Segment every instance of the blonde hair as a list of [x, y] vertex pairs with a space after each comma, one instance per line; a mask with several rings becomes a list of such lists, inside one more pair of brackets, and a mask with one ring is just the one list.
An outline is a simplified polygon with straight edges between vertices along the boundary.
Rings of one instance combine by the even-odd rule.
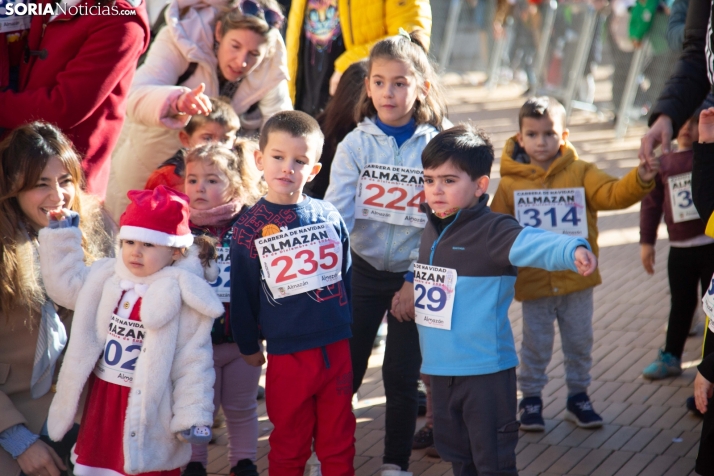
[[199, 146], [189, 151], [185, 159], [186, 165], [193, 162], [202, 162], [203, 164], [216, 166], [228, 179], [232, 198], [240, 200], [244, 205], [252, 206], [266, 191], [265, 185], [253, 161], [254, 152], [257, 148], [255, 141], [241, 138], [236, 141], [232, 149], [218, 144], [211, 143]]
[[[434, 67], [427, 55], [425, 44], [425, 34], [420, 30], [415, 30], [407, 36], [402, 34], [386, 38], [375, 44], [369, 55], [367, 79], [371, 77], [372, 67], [375, 60], [382, 59], [393, 61], [400, 61], [408, 65], [419, 83], [419, 93], [414, 104], [413, 116], [417, 124], [431, 124], [440, 131], [443, 130], [442, 123], [447, 113], [446, 101]], [[359, 123], [367, 117], [373, 117], [377, 115], [377, 111], [365, 88], [355, 110], [355, 120]], [[428, 82], [429, 86], [428, 93], [424, 91], [423, 85]]]
[[53, 125], [43, 122], [34, 122], [17, 128], [0, 144], [0, 314], [7, 317], [13, 309], [24, 308], [30, 313], [30, 319], [24, 324], [30, 327], [45, 299], [33, 243], [32, 230], [19, 204], [18, 194], [35, 186], [49, 160], [57, 157], [70, 175], [77, 194], [69, 208], [80, 214], [80, 227], [86, 264], [90, 264], [96, 259], [105, 255], [105, 251], [111, 248], [110, 240], [104, 229], [98, 201], [82, 192], [83, 175], [80, 158], [69, 139]]

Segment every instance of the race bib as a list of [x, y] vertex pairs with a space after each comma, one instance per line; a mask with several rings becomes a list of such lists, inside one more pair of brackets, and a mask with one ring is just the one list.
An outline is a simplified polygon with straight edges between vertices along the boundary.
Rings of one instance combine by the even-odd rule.
[[691, 183], [692, 173], [691, 172], [669, 177], [668, 178], [668, 183], [670, 195], [672, 211], [673, 222], [676, 223], [698, 219], [700, 218], [696, 209], [693, 203], [692, 196]]
[[[0, 33], [5, 33], [19, 31], [29, 29], [32, 17], [32, 16], [27, 13], [28, 0], [13, 0], [5, 2], [0, 2]], [[8, 9], [7, 4], [12, 2], [12, 7]]]
[[514, 191], [514, 201], [516, 218], [522, 226], [530, 226], [561, 234], [578, 237], [587, 238], [588, 234], [586, 211], [586, 201], [583, 187], [563, 189], [527, 190]]
[[399, 166], [375, 164], [367, 164], [361, 174], [358, 186], [356, 200], [355, 218], [378, 221], [396, 225], [400, 225], [424, 228], [427, 221], [427, 215], [419, 210], [420, 204], [426, 201], [423, 186], [423, 171]]
[[217, 263], [219, 270], [219, 277], [214, 281], [209, 283], [214, 289], [222, 303], [230, 303], [230, 247], [217, 247]]
[[447, 330], [451, 330], [451, 324], [457, 278], [457, 273], [455, 269], [437, 267], [416, 263], [414, 267], [414, 289], [415, 321], [419, 325]]
[[122, 318], [113, 313], [110, 323], [104, 350], [102, 356], [94, 370], [95, 376], [107, 382], [131, 388], [136, 363], [141, 351], [145, 331], [142, 322]]
[[255, 243], [261, 264], [263, 277], [274, 298], [277, 299], [310, 291], [334, 284], [342, 280], [341, 272], [342, 266], [342, 244], [333, 226], [327, 223], [321, 223], [301, 227], [265, 237], [256, 239]]

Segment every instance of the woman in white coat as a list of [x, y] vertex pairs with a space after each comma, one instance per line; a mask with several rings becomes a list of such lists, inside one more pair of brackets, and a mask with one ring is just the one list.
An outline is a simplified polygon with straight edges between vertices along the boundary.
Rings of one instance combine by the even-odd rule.
[[279, 111], [293, 109], [288, 90], [287, 56], [283, 40], [278, 30], [283, 20], [279, 5], [273, 0], [172, 0], [166, 11], [166, 24], [154, 41], [143, 64], [137, 71], [127, 101], [127, 117], [116, 149], [113, 155], [105, 207], [116, 222], [128, 203], [127, 190], [143, 188], [150, 174], [181, 147], [177, 132], [185, 126], [192, 115], [210, 110], [209, 97], [226, 96], [240, 118], [242, 129], [258, 131], [269, 117]]

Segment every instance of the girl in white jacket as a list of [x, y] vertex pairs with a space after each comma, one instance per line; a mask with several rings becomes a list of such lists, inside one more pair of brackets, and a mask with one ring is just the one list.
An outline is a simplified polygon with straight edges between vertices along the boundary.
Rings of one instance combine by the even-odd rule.
[[283, 40], [278, 30], [282, 22], [279, 5], [276, 0], [171, 0], [166, 11], [166, 23], [151, 46], [145, 61], [137, 71], [128, 95], [125, 124], [113, 155], [105, 206], [116, 222], [127, 205], [126, 194], [128, 190], [142, 188], [151, 173], [182, 146], [177, 135], [193, 115], [210, 112], [209, 97], [222, 96], [228, 100], [240, 118], [242, 135], [251, 131], [255, 134], [274, 113], [293, 108], [288, 89], [287, 55]]
[[74, 322], [47, 423], [50, 438], [58, 442], [73, 425], [83, 387], [88, 382], [89, 389], [77, 443], [73, 451], [74, 475], [120, 476], [139, 474], [155, 476], [179, 476], [179, 467], [189, 462], [192, 443], [210, 440], [210, 426], [213, 421], [213, 384], [215, 379], [210, 332], [214, 319], [223, 313], [223, 306], [204, 278], [204, 270], [188, 224], [188, 201], [186, 196], [160, 185], [154, 191], [129, 191], [130, 205], [122, 216], [119, 237], [121, 241], [120, 257], [96, 261], [89, 267], [84, 265], [77, 214], [63, 212], [39, 233], [41, 271], [48, 295], [59, 305], [75, 311]]

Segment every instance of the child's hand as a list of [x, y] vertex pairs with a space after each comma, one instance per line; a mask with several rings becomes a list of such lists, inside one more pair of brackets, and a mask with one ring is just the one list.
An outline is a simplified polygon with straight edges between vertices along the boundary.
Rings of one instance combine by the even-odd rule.
[[200, 445], [210, 443], [212, 436], [212, 432], [210, 427], [206, 426], [192, 426], [191, 428], [183, 431], [177, 434], [177, 438], [181, 441], [187, 443]]
[[412, 321], [414, 320], [414, 298], [413, 283], [405, 281], [402, 287], [393, 300], [393, 305], [396, 299], [397, 304], [396, 308], [391, 311], [394, 316], [399, 322]]
[[395, 315], [400, 304], [400, 293], [398, 290], [393, 297], [392, 300], [391, 304], [390, 311], [393, 315]]
[[593, 253], [589, 250], [583, 246], [579, 246], [581, 247], [576, 248], [575, 255], [575, 265], [579, 274], [583, 276], [588, 276], [594, 272], [597, 267], [597, 259]]
[[702, 111], [700, 115], [698, 128], [699, 132], [699, 143], [709, 143], [714, 142], [714, 108], [709, 108]]
[[650, 275], [654, 274], [655, 256], [655, 250], [653, 245], [647, 244], [641, 244], [641, 258], [642, 264], [647, 273]]
[[51, 229], [55, 229], [75, 227], [79, 227], [79, 215], [78, 213], [68, 209], [63, 209], [56, 212], [49, 212], [49, 218], [48, 227]]
[[263, 353], [264, 352], [260, 351], [251, 355], [242, 355], [243, 359], [250, 365], [256, 367], [261, 367], [266, 361]]
[[203, 115], [208, 115], [212, 109], [210, 99], [207, 95], [204, 94], [205, 84], [202, 83], [192, 91], [185, 92], [179, 97], [176, 104], [176, 108], [179, 113], [190, 115], [202, 114]]
[[701, 375], [698, 371], [694, 383], [694, 396], [697, 409], [702, 413], [707, 413], [708, 400], [711, 399], [714, 394], [714, 385]]
[[647, 183], [654, 179], [660, 169], [660, 161], [659, 157], [652, 157], [646, 161], [640, 160], [640, 164], [638, 167], [638, 174], [640, 178], [643, 182]]

